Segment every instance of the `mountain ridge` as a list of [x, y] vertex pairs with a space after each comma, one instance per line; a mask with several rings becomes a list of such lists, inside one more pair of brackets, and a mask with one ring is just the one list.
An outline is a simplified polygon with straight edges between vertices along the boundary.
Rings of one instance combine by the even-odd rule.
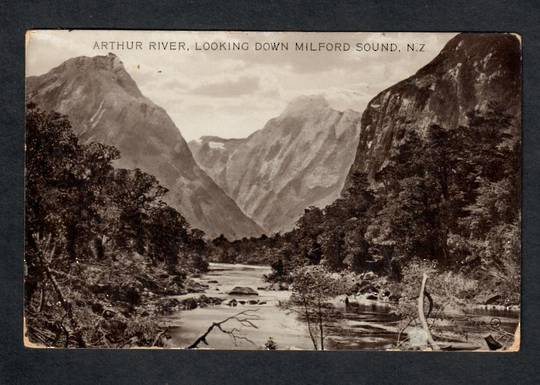
[[371, 177], [384, 166], [384, 162], [391, 150], [398, 148], [405, 131], [412, 129], [423, 135], [430, 124], [438, 124], [447, 128], [456, 127], [467, 123], [468, 114], [472, 112], [484, 112], [491, 108], [497, 108], [520, 119], [520, 91], [521, 55], [519, 38], [511, 34], [491, 33], [463, 33], [452, 38], [434, 59], [411, 76], [382, 91], [369, 102], [362, 115], [359, 143], [345, 188], [350, 185], [351, 176], [355, 171], [367, 172]]
[[260, 235], [263, 231], [257, 224], [245, 215], [231, 198], [224, 193], [196, 163], [186, 142], [167, 112], [142, 94], [136, 83], [127, 72], [119, 58], [113, 54], [103, 56], [71, 58], [43, 75], [26, 78], [27, 98], [44, 110], [54, 110], [68, 116], [75, 132], [83, 143], [94, 141], [118, 147], [122, 157], [116, 162], [116, 166], [126, 168], [138, 168], [155, 176], [169, 191], [164, 200], [181, 212], [192, 226], [204, 230], [211, 238], [222, 234], [231, 239]]
[[291, 101], [279, 115], [271, 119], [260, 129], [243, 139], [227, 139], [214, 136], [204, 136], [188, 143], [198, 164], [207, 172], [226, 193], [234, 199], [242, 210], [270, 233], [287, 231], [291, 229], [307, 207], [314, 205], [322, 208], [338, 198], [349, 166], [353, 159], [358, 136], [360, 113], [352, 110], [341, 111], [333, 110], [322, 95], [310, 95], [297, 98]]

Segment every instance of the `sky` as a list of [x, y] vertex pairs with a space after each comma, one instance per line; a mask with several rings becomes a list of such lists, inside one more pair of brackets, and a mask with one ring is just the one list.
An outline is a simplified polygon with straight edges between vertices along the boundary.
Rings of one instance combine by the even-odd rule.
[[[301, 95], [324, 95], [332, 107], [338, 110], [352, 109], [362, 112], [370, 100], [384, 89], [410, 76], [433, 59], [455, 34], [451, 33], [340, 33], [276, 32], [124, 31], [39, 30], [27, 34], [26, 76], [42, 75], [71, 57], [105, 55], [111, 52], [118, 56], [145, 96], [167, 111], [187, 141], [206, 135], [214, 135], [226, 138], [242, 138], [263, 127], [268, 120], [279, 115], [290, 101]], [[282, 49], [276, 51], [260, 49], [266, 43]], [[297, 43], [306, 47], [310, 42], [314, 50], [297, 50]], [[408, 44], [414, 44], [415, 50], [407, 50]], [[389, 50], [382, 52], [383, 44]]]

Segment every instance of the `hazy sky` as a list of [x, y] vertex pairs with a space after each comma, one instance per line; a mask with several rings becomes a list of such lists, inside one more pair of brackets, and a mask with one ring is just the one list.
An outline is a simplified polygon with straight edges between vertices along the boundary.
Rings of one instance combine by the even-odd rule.
[[[144, 94], [167, 111], [188, 141], [204, 135], [215, 135], [223, 137], [244, 137], [261, 128], [270, 118], [279, 115], [289, 101], [300, 95], [323, 94], [334, 108], [341, 110], [351, 108], [361, 112], [372, 97], [387, 87], [411, 75], [434, 58], [454, 34], [441, 33], [324, 33], [229, 32], [114, 31], [34, 31], [27, 38], [27, 75], [41, 75], [71, 57], [103, 55], [113, 51], [119, 57]], [[259, 43], [288, 43], [288, 50], [278, 51], [256, 50]], [[296, 51], [296, 43], [311, 43], [317, 48], [322, 44], [321, 51]], [[395, 52], [365, 51], [366, 47], [374, 49], [377, 43], [384, 43]], [[407, 52], [407, 43], [414, 43], [417, 50], [423, 45], [423, 52]], [[207, 44], [226, 43], [217, 50], [203, 50]], [[226, 50], [233, 42], [247, 50]], [[176, 50], [152, 49], [152, 43], [154, 48], [166, 46]], [[124, 41], [124, 50], [115, 43]], [[337, 50], [336, 43], [340, 43], [342, 51]], [[134, 49], [126, 49], [131, 41]], [[351, 49], [344, 52], [347, 43]], [[357, 44], [363, 49], [359, 52]]]

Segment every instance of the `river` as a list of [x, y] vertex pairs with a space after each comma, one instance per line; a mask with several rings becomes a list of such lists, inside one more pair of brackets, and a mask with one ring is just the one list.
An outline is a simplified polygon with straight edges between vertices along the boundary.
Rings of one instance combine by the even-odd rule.
[[[171, 343], [175, 347], [186, 347], [205, 332], [212, 323], [220, 321], [241, 311], [250, 309], [257, 319], [253, 321], [257, 328], [241, 326], [234, 319], [222, 326], [226, 329], [239, 328], [238, 335], [248, 338], [252, 343], [242, 339], [234, 341], [230, 336], [217, 330], [212, 331], [207, 338], [208, 346], [201, 344], [200, 348], [221, 349], [236, 349], [249, 350], [264, 349], [265, 342], [271, 337], [281, 350], [313, 350], [313, 345], [309, 337], [306, 324], [298, 318], [298, 314], [278, 306], [289, 298], [290, 291], [277, 291], [261, 289], [269, 285], [263, 280], [263, 275], [270, 272], [270, 267], [235, 264], [211, 263], [208, 272], [196, 280], [209, 286], [204, 295], [223, 299], [224, 303], [190, 310], [184, 310], [165, 317], [164, 322], [170, 326]], [[390, 312], [389, 307], [366, 300], [358, 306], [345, 306], [343, 301], [337, 300], [333, 303], [340, 316], [326, 325], [325, 331], [326, 335], [325, 345], [328, 350], [382, 350], [392, 348], [396, 342], [399, 319]], [[490, 330], [480, 330], [478, 324], [490, 325], [490, 319], [496, 316], [497, 327], [502, 327], [507, 331], [515, 330], [518, 321], [516, 314], [481, 312], [471, 315], [458, 326], [460, 331], [466, 330], [471, 336], [475, 334], [487, 336]], [[227, 294], [236, 286], [250, 287], [257, 291], [259, 295], [231, 295]], [[233, 298], [246, 303], [231, 307], [225, 303]], [[201, 293], [174, 297], [178, 299], [198, 297]], [[449, 323], [449, 328], [456, 329], [456, 323]], [[248, 300], [256, 300], [258, 304], [249, 304]], [[491, 334], [497, 335], [492, 329]]]

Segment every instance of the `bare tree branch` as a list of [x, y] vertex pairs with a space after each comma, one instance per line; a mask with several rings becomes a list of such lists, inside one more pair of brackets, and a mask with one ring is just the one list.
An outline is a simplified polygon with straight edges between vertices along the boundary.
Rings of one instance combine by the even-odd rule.
[[258, 327], [252, 322], [260, 319], [259, 315], [252, 314], [260, 309], [247, 309], [224, 319], [219, 322], [213, 322], [204, 334], [198, 337], [192, 344], [187, 347], [187, 349], [194, 349], [198, 347], [200, 343], [204, 343], [205, 345], [209, 345], [206, 339], [207, 336], [216, 328], [222, 332], [229, 335], [236, 346], [238, 341], [245, 341], [255, 345], [255, 343], [246, 337], [239, 335], [240, 329], [238, 328], [233, 328], [229, 330], [222, 328], [224, 324], [230, 321], [235, 320], [243, 326], [257, 329]]
[[427, 274], [423, 272], [423, 275], [420, 292], [418, 299], [418, 313], [419, 317], [422, 327], [427, 335], [428, 344], [429, 343], [433, 350], [440, 350], [439, 346], [434, 340], [429, 329], [424, 313], [424, 307], [425, 287], [427, 279]]
[[164, 334], [168, 331], [168, 327], [167, 327], [157, 335], [152, 344], [152, 346], [156, 346], [159, 341]]

